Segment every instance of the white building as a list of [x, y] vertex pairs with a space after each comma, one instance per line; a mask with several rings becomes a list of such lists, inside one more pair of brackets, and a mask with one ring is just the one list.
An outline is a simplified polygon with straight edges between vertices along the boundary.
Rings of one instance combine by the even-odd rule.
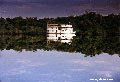
[[72, 25], [68, 24], [47, 24], [47, 40], [50, 41], [59, 41], [63, 43], [70, 43], [71, 42], [71, 38], [72, 40], [74, 35], [75, 37], [75, 31], [74, 33]]

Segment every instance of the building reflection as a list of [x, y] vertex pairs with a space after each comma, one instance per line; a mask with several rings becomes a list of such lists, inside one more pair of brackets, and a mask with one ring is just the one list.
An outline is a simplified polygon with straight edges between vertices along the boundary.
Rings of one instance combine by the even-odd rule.
[[58, 41], [62, 43], [71, 43], [71, 38], [72, 40], [75, 35], [76, 37], [74, 30], [73, 32], [73, 28], [72, 25], [68, 24], [47, 24], [47, 42], [54, 41]]

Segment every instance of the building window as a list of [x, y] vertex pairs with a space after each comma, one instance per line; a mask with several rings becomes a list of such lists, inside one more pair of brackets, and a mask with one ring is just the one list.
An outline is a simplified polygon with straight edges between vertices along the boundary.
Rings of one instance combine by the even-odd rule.
[[49, 35], [46, 36], [49, 37]]
[[58, 36], [58, 40], [61, 40], [60, 36], [59, 38]]
[[65, 40], [68, 40], [66, 37]]
[[58, 29], [59, 30], [61, 30], [60, 26]]

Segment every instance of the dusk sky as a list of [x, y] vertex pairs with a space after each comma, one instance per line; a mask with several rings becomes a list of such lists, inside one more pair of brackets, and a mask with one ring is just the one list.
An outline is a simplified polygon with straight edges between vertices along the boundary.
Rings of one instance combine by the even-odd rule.
[[[11, 49], [12, 50], [4, 50], [0, 52], [0, 78], [1, 82], [120, 82], [120, 59], [117, 54], [114, 54], [113, 56], [106, 54], [108, 53], [103, 53], [94, 57], [84, 57], [84, 54], [78, 53], [73, 53], [53, 51], [49, 51], [37, 50], [36, 52], [28, 51], [23, 50], [22, 52], [18, 52]], [[115, 80], [113, 81], [90, 81], [91, 78], [96, 79], [103, 78], [108, 79], [112, 78]]]
[[120, 13], [120, 0], [0, 0], [0, 16], [5, 17], [14, 17], [18, 16], [29, 17], [36, 17], [40, 18], [49, 17], [67, 16], [76, 15], [80, 15], [84, 13], [86, 11], [94, 11], [98, 13], [100, 13], [106, 15], [112, 13], [116, 14]]

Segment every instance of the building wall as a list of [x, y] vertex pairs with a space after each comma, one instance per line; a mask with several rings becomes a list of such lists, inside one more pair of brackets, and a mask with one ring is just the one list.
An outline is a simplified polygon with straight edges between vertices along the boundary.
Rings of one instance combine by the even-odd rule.
[[[71, 33], [75, 33], [73, 30], [73, 28], [66, 28], [56, 27], [52, 28], [54, 27], [50, 27], [48, 28], [47, 29], [47, 33], [67, 33], [67, 34]], [[59, 28], [60, 28], [60, 29], [59, 30]]]
[[68, 25], [62, 24], [61, 25], [55, 24], [50, 24], [49, 26], [48, 24], [47, 31], [48, 34], [47, 35], [47, 40], [58, 41], [59, 41], [63, 43], [67, 43], [71, 42], [71, 38], [72, 40], [74, 35], [75, 37], [75, 32], [73, 30], [72, 25]]
[[70, 40], [74, 38], [72, 37], [76, 35], [74, 34], [48, 34], [47, 37], [47, 39], [50, 39], [59, 40], [59, 38], [62, 39], [66, 39]]

